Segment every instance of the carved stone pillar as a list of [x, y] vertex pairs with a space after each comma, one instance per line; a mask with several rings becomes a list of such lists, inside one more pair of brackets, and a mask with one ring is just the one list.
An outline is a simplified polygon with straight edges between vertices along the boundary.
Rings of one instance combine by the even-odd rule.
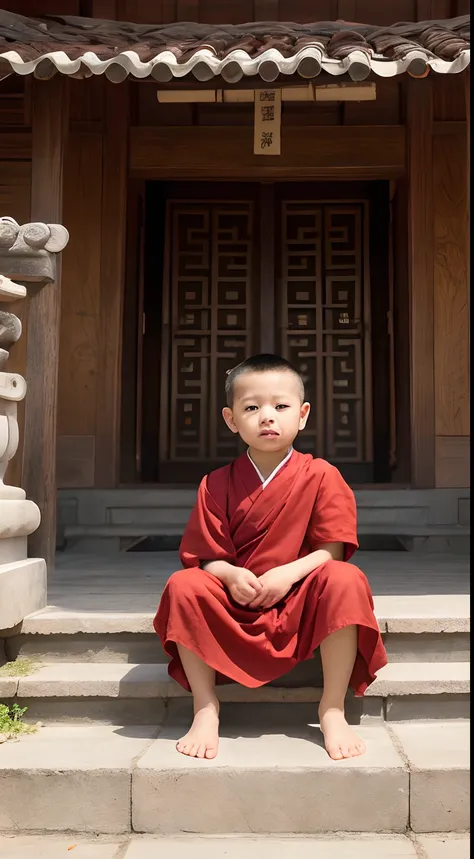
[[[26, 395], [27, 383], [21, 375], [8, 372], [7, 365], [10, 347], [21, 337], [21, 322], [14, 313], [15, 303], [25, 298], [28, 293], [24, 283], [35, 285], [36, 290], [55, 279], [55, 254], [64, 248], [68, 240], [67, 230], [59, 225], [29, 224], [21, 227], [12, 219], [0, 218], [0, 272], [7, 272], [0, 275], [0, 630], [12, 628], [22, 621], [24, 616], [45, 607], [47, 594], [47, 575], [45, 559], [28, 557], [27, 539], [39, 526], [41, 518], [40, 510], [34, 500], [28, 500], [23, 489], [5, 484], [4, 479], [9, 463], [17, 451], [19, 439], [17, 416], [17, 405]], [[23, 284], [13, 281], [10, 276], [20, 280]]]

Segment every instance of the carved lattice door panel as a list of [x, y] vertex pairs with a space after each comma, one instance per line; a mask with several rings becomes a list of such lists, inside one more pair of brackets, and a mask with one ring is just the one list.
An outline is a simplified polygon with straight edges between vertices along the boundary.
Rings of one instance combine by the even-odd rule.
[[371, 480], [372, 445], [371, 353], [370, 334], [370, 295], [368, 245], [368, 203], [322, 203], [306, 201], [282, 201], [282, 215], [280, 325], [282, 353], [299, 369], [306, 382], [307, 394], [312, 403], [311, 415], [306, 429], [299, 439], [299, 449], [327, 459], [340, 467], [355, 480]]
[[239, 452], [239, 439], [228, 431], [221, 417], [226, 372], [254, 351], [252, 299], [253, 285], [253, 202], [206, 202], [186, 203], [170, 200], [168, 204], [167, 221], [167, 258], [165, 267], [163, 331], [160, 461], [168, 479], [196, 479], [191, 464], [198, 465], [203, 474], [211, 465], [229, 461]]

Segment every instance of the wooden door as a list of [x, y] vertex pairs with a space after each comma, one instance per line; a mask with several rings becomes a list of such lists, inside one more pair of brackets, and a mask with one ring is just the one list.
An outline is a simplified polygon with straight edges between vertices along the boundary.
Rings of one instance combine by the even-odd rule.
[[221, 416], [226, 373], [259, 348], [256, 333], [257, 286], [254, 279], [255, 259], [254, 227], [255, 213], [253, 200], [231, 199], [182, 201], [170, 199], [167, 204], [167, 233], [164, 287], [160, 446], [160, 480], [193, 482], [208, 471], [234, 458], [241, 449], [239, 439], [228, 431]]
[[[226, 372], [250, 355], [264, 350], [281, 353], [297, 367], [304, 379], [312, 410], [308, 425], [297, 441], [297, 448], [332, 461], [352, 484], [374, 481], [372, 381], [371, 296], [370, 284], [369, 201], [345, 198], [336, 190], [332, 199], [312, 194], [312, 186], [280, 185], [273, 191], [273, 216], [264, 208], [258, 186], [233, 190], [232, 185], [223, 186], [220, 195], [206, 200], [204, 187], [199, 188], [199, 198], [169, 197], [167, 202], [162, 331], [159, 467], [159, 482], [195, 482], [208, 471], [231, 460], [242, 448], [238, 438], [230, 433], [221, 418]], [[263, 262], [270, 257], [273, 277], [269, 278]], [[380, 291], [383, 278], [376, 278]]]
[[364, 202], [324, 202], [308, 199], [282, 199], [281, 204], [281, 250], [278, 304], [279, 310], [279, 350], [301, 373], [312, 408], [307, 426], [296, 442], [299, 449], [324, 458], [338, 466], [345, 476], [354, 483], [373, 480], [371, 328], [370, 277], [368, 234], [368, 204]]

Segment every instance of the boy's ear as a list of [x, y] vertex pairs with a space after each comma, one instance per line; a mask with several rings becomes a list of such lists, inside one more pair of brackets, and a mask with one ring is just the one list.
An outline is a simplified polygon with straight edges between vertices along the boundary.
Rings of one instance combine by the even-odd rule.
[[311, 406], [308, 402], [304, 402], [301, 408], [300, 417], [300, 422], [299, 429], [300, 431], [304, 429], [306, 425], [309, 415]]
[[234, 433], [238, 433], [238, 430], [234, 422], [232, 410], [228, 407], [224, 407], [222, 411], [222, 415], [226, 424], [230, 430]]

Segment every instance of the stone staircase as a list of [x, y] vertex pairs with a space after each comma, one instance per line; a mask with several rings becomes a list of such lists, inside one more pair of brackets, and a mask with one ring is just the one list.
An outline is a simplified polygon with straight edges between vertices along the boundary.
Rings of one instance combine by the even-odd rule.
[[[367, 743], [367, 754], [351, 761], [332, 762], [324, 752], [316, 722], [321, 683], [319, 656], [271, 685], [252, 691], [233, 684], [222, 688], [222, 742], [216, 761], [195, 761], [178, 755], [173, 747], [189, 723], [191, 700], [167, 675], [166, 658], [152, 629], [151, 612], [66, 610], [55, 606], [30, 616], [4, 640], [4, 660], [30, 660], [32, 671], [26, 676], [0, 678], [0, 700], [28, 707], [27, 717], [45, 727], [15, 744], [0, 744], [0, 847], [1, 859], [57, 859], [67, 844], [78, 844], [72, 855], [81, 859], [155, 859], [161, 849], [180, 859], [240, 859], [244, 850], [251, 859], [270, 849], [275, 857], [338, 859], [423, 857], [427, 859], [460, 859], [468, 856], [469, 798], [469, 597], [461, 595], [375, 596], [376, 612], [390, 659], [364, 699], [348, 698], [348, 715]], [[23, 832], [23, 852], [12, 852], [8, 834]]]
[[[196, 496], [195, 488], [164, 486], [159, 488], [104, 490], [61, 490], [58, 495], [58, 546], [85, 552], [111, 552], [127, 549], [145, 538], [179, 539], [182, 535]], [[416, 490], [396, 489], [368, 489], [355, 491], [358, 509], [358, 533], [363, 540], [369, 538], [373, 541], [390, 538], [407, 549], [438, 552], [453, 551], [468, 552], [470, 531], [470, 490]]]
[[[93, 615], [45, 610], [25, 619], [20, 633], [4, 640], [6, 660], [28, 659], [38, 666], [29, 676], [0, 680], [0, 696], [14, 697], [21, 706], [27, 706], [30, 720], [51, 723], [66, 721], [83, 722], [153, 724], [171, 709], [185, 705], [189, 696], [167, 673], [167, 657], [152, 629], [152, 615], [98, 612]], [[469, 716], [469, 623], [467, 615], [467, 598], [460, 596], [427, 597], [413, 596], [407, 601], [399, 597], [376, 597], [377, 614], [390, 661], [362, 699], [350, 699], [347, 706], [354, 721], [461, 718]], [[259, 689], [247, 689], [236, 684], [221, 687], [219, 696], [235, 710], [236, 705], [261, 704], [303, 706], [306, 715], [313, 716], [321, 693], [322, 677], [320, 660], [317, 654], [313, 660], [301, 664], [283, 678]], [[428, 617], [425, 605], [431, 603]]]

